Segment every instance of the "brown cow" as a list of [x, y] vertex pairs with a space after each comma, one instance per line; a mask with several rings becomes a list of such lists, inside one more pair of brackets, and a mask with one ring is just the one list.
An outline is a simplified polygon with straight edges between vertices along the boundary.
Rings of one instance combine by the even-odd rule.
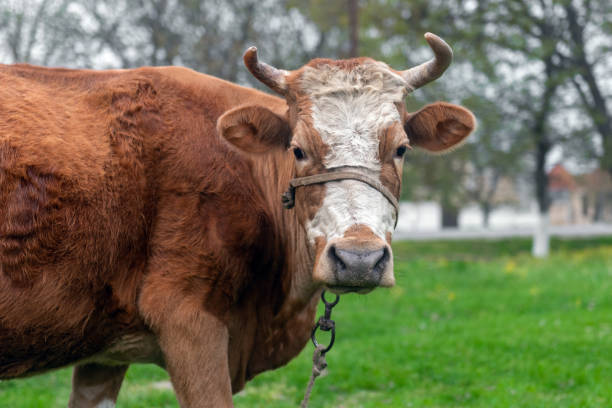
[[[0, 66], [0, 360], [0, 378], [24, 377], [71, 364], [75, 365], [70, 407], [113, 406], [129, 363], [155, 363], [167, 369], [180, 404], [187, 407], [231, 407], [232, 397], [253, 375], [285, 364], [307, 344], [319, 294], [324, 286], [335, 292], [368, 292], [375, 287], [394, 285], [390, 240], [397, 215], [392, 200], [382, 190], [399, 195], [403, 156], [409, 144], [439, 153], [460, 143], [476, 125], [471, 112], [449, 103], [434, 103], [415, 113], [406, 113], [403, 101], [407, 93], [440, 76], [451, 60], [451, 49], [435, 35], [425, 35], [437, 58], [407, 71], [395, 71], [383, 63], [366, 58], [338, 61], [318, 59], [291, 73], [260, 63], [253, 48], [244, 55], [247, 67], [256, 77], [285, 98], [275, 97], [182, 68], [147, 68], [103, 72], [41, 68], [24, 65]], [[347, 168], [379, 181], [381, 188], [353, 178], [297, 187], [294, 210], [282, 209], [280, 198], [292, 178], [330, 173]]]

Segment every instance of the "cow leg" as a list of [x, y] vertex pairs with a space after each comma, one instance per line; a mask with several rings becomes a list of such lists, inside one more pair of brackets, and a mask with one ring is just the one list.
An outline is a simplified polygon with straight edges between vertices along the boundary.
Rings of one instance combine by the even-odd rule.
[[178, 400], [181, 406], [186, 408], [233, 407], [228, 358], [228, 346], [229, 336], [226, 326], [213, 316], [200, 310], [183, 319], [167, 319], [159, 332], [160, 345], [164, 354], [165, 363]]
[[78, 365], [74, 367], [72, 382], [72, 391], [68, 406], [70, 408], [113, 408], [115, 404], [128, 365], [112, 366], [108, 366], [92, 363], [88, 364]]

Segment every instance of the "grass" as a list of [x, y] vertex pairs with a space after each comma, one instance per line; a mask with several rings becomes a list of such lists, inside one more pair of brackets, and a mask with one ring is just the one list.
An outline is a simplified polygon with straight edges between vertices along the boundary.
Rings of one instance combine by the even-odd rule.
[[[315, 383], [311, 407], [547, 407], [612, 407], [612, 237], [594, 240], [552, 241], [553, 254], [547, 260], [536, 260], [529, 256], [529, 240], [406, 242], [395, 243], [395, 257], [398, 286], [389, 290], [378, 290], [366, 296], [346, 295], [333, 311], [337, 326], [337, 343], [327, 357], [330, 373]], [[258, 376], [233, 398], [238, 407], [286, 407], [299, 405], [310, 373], [312, 346], [308, 347], [286, 367]], [[65, 407], [69, 393], [70, 370], [60, 370], [38, 377], [0, 383], [0, 407]], [[177, 407], [172, 391], [158, 386], [168, 375], [156, 367], [135, 365], [130, 368], [118, 401], [118, 407]]]

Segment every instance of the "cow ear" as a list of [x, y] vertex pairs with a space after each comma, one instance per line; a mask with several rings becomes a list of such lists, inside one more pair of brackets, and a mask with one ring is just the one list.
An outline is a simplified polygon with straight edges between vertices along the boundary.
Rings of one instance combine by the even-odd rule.
[[285, 119], [262, 106], [244, 106], [229, 110], [220, 117], [217, 122], [217, 129], [220, 135], [230, 143], [243, 151], [251, 153], [264, 153], [276, 148], [288, 149], [291, 135], [290, 127]]
[[459, 145], [474, 129], [476, 125], [476, 121], [474, 115], [468, 110], [460, 106], [444, 102], [437, 102], [426, 106], [420, 110], [407, 116], [404, 127], [410, 141], [411, 145], [420, 147], [428, 151], [435, 153], [442, 153], [451, 149]]

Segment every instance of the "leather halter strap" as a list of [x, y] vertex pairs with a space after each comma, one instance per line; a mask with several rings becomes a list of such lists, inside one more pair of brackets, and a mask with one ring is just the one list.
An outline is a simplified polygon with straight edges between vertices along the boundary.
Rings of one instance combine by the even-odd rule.
[[295, 190], [299, 187], [315, 184], [323, 184], [332, 181], [344, 180], [348, 179], [360, 181], [372, 187], [377, 190], [391, 203], [395, 210], [395, 223], [397, 224], [399, 209], [399, 204], [396, 198], [380, 181], [363, 173], [352, 170], [341, 170], [337, 171], [332, 171], [315, 175], [296, 178], [290, 180], [288, 189], [281, 197], [282, 203], [284, 208], [289, 209], [293, 208], [295, 204]]

